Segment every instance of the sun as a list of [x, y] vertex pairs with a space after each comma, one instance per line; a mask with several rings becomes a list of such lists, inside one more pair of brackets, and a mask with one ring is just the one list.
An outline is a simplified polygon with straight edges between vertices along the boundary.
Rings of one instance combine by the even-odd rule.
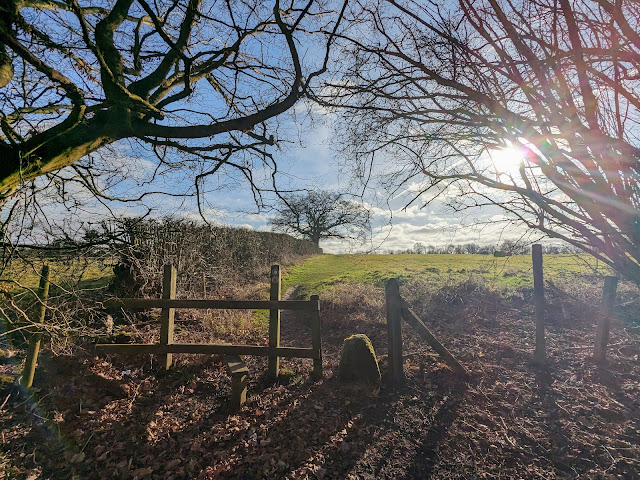
[[525, 155], [523, 149], [517, 146], [510, 146], [503, 148], [489, 151], [488, 153], [490, 165], [498, 176], [512, 176], [517, 175], [520, 166], [525, 159]]

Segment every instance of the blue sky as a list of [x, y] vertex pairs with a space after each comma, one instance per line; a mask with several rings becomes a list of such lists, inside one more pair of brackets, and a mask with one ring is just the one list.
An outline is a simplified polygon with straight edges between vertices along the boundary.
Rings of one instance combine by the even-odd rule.
[[[405, 250], [418, 242], [438, 246], [471, 242], [497, 245], [503, 240], [517, 238], [523, 233], [518, 229], [511, 227], [505, 230], [503, 213], [497, 208], [486, 208], [461, 215], [446, 207], [446, 195], [424, 208], [417, 203], [405, 208], [417, 185], [411, 181], [390, 197], [379, 185], [371, 183], [361, 199], [371, 210], [373, 229], [371, 239], [363, 245], [328, 240], [322, 246], [328, 252]], [[108, 167], [116, 166], [121, 175], [104, 184], [105, 192], [116, 197], [135, 197], [142, 193], [160, 190], [177, 196], [151, 194], [140, 202], [125, 203], [113, 202], [99, 203], [81, 189], [70, 184], [66, 192], [75, 205], [70, 211], [60, 204], [58, 197], [42, 198], [47, 219], [66, 225], [97, 222], [109, 215], [132, 216], [143, 214], [150, 208], [157, 217], [168, 215], [201, 221], [195, 198], [183, 194], [193, 194], [193, 181], [199, 170], [186, 168], [164, 171], [149, 184], [158, 160], [141, 145], [126, 139], [91, 155], [99, 165], [102, 161]], [[320, 108], [300, 101], [293, 110], [269, 123], [277, 128], [279, 146], [270, 149], [278, 166], [277, 185], [280, 190], [326, 189], [357, 194], [362, 190], [352, 180], [348, 167], [348, 160], [341, 157], [340, 147], [333, 142], [334, 132], [333, 118]], [[269, 210], [258, 208], [248, 184], [235, 171], [207, 178], [203, 206], [204, 217], [209, 222], [269, 231]], [[216, 108], [216, 102], [223, 104], [206, 86], [193, 94], [189, 101], [206, 111]], [[299, 45], [302, 56], [308, 64], [322, 62], [322, 45], [304, 37], [306, 43]], [[271, 170], [259, 167], [253, 170], [258, 184], [270, 188]], [[263, 199], [266, 205], [273, 203], [276, 196], [264, 190]], [[286, 51], [276, 44], [269, 53], [275, 58]], [[380, 169], [391, 163], [381, 155], [377, 160]]]
[[[420, 185], [410, 182], [390, 197], [375, 185], [370, 185], [361, 200], [371, 209], [373, 230], [369, 241], [364, 244], [336, 241], [325, 241], [320, 245], [329, 253], [368, 251], [383, 252], [411, 248], [417, 242], [437, 246], [474, 242], [482, 244], [497, 245], [507, 239], [516, 239], [524, 233], [522, 229], [504, 222], [506, 218], [498, 207], [478, 209], [461, 214], [447, 208], [447, 195], [422, 209], [419, 202], [406, 207], [407, 200]], [[280, 121], [279, 134], [285, 141], [271, 151], [278, 165], [278, 186], [281, 190], [318, 189], [359, 192], [350, 182], [352, 177], [338, 151], [339, 146], [332, 143], [333, 132], [332, 119], [316, 108], [312, 117], [307, 114], [307, 105], [301, 104]], [[107, 190], [115, 196], [135, 196], [144, 191], [160, 190], [176, 194], [192, 192], [194, 173], [186, 169], [173, 170], [156, 178], [152, 184], [145, 183], [153, 172], [157, 162], [154, 157], [135, 144], [125, 140], [94, 156], [118, 167], [124, 179]], [[169, 215], [201, 221], [194, 197], [150, 195], [141, 202], [129, 203], [107, 202], [107, 207], [92, 200], [90, 196], [80, 190], [71, 191], [71, 196], [82, 205], [70, 213], [53, 199], [46, 208], [49, 218], [55, 218], [60, 222], [95, 222], [109, 214], [131, 216], [140, 214], [151, 208], [155, 216]], [[259, 209], [246, 181], [224, 175], [207, 180], [207, 191], [202, 211], [209, 222], [266, 231], [270, 230], [268, 209]], [[256, 169], [256, 178], [268, 187], [271, 171], [266, 169]], [[262, 198], [268, 206], [276, 197], [266, 190]], [[385, 165], [387, 160], [381, 157], [378, 164]]]

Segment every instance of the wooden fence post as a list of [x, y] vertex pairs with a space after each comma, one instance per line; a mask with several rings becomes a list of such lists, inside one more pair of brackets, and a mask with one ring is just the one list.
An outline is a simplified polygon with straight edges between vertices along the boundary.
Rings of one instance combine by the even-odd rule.
[[311, 315], [311, 324], [312, 348], [317, 352], [319, 352], [319, 358], [314, 358], [313, 363], [313, 377], [317, 379], [321, 378], [323, 372], [322, 365], [321, 342], [321, 320], [319, 310], [319, 295], [311, 295], [310, 300], [315, 303], [315, 307]]
[[534, 297], [536, 321], [536, 345], [533, 359], [536, 364], [543, 364], [546, 362], [546, 351], [545, 330], [544, 315], [545, 305], [544, 290], [543, 269], [542, 244], [534, 244], [532, 247], [532, 256], [534, 283]]
[[[269, 347], [280, 347], [280, 309], [270, 309], [269, 328]], [[276, 264], [271, 266], [270, 275], [270, 300], [279, 302], [281, 294], [281, 279], [280, 266]], [[268, 360], [268, 376], [273, 379], [277, 379], [279, 372], [279, 357], [275, 356], [270, 356]]]
[[[161, 314], [160, 345], [168, 345], [173, 343], [174, 331], [174, 326], [175, 308], [163, 308]], [[172, 265], [164, 265], [162, 299], [175, 299], [176, 295], [177, 275], [177, 269]], [[172, 364], [172, 353], [160, 354], [161, 367], [165, 370], [169, 370]]]
[[[27, 388], [31, 388], [33, 382], [40, 346], [42, 335], [39, 333], [35, 333], [30, 337], [22, 377], [22, 383]], [[39, 285], [38, 296], [40, 303], [38, 314], [37, 322], [41, 324], [44, 323], [47, 307], [47, 300], [49, 292], [50, 282], [50, 270], [48, 265], [44, 265], [42, 269]]]
[[613, 313], [613, 309], [617, 290], [618, 278], [614, 276], [606, 276], [604, 284], [600, 315], [598, 321], [593, 356], [594, 361], [601, 362], [605, 360], [610, 328], [610, 319]]
[[401, 299], [399, 291], [399, 285], [397, 279], [392, 278], [387, 281], [385, 288], [388, 337], [388, 361], [389, 367], [388, 376], [390, 383], [400, 383], [404, 381], [402, 354], [401, 312]]

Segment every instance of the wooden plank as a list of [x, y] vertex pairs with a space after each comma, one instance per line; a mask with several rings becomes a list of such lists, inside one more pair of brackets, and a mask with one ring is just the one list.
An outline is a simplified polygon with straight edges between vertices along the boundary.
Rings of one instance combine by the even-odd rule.
[[[174, 326], [175, 308], [163, 307], [161, 315], [160, 340], [160, 344], [165, 345], [173, 344], [174, 330]], [[176, 295], [177, 271], [173, 265], [164, 265], [163, 288], [162, 295], [164, 299], [174, 299]], [[161, 357], [160, 362], [161, 366], [164, 370], [168, 370], [172, 364], [172, 353], [164, 353]]]
[[542, 365], [546, 363], [546, 349], [545, 330], [544, 315], [545, 305], [544, 290], [543, 269], [542, 244], [534, 244], [532, 247], [532, 256], [534, 283], [534, 297], [536, 321], [536, 345], [533, 359], [535, 363]]
[[410, 308], [406, 301], [401, 298], [401, 312], [402, 316], [420, 335], [440, 356], [444, 362], [448, 365], [457, 373], [465, 377], [469, 376], [467, 369], [462, 365], [458, 361], [448, 350], [448, 349], [441, 344], [424, 323]]
[[312, 347], [317, 352], [317, 356], [313, 361], [313, 377], [317, 379], [322, 378], [323, 372], [321, 346], [321, 319], [319, 313], [319, 297], [316, 295], [311, 296], [311, 301], [316, 303], [317, 305], [316, 311], [311, 316], [311, 322]]
[[614, 276], [607, 276], [604, 283], [602, 300], [599, 319], [598, 320], [593, 356], [593, 360], [597, 362], [601, 362], [605, 360], [609, 338], [610, 328], [610, 319], [613, 314], [613, 310], [618, 282], [618, 278]]
[[137, 309], [165, 308], [182, 309], [230, 309], [270, 310], [277, 309], [281, 310], [304, 311], [314, 311], [315, 303], [308, 301], [296, 301], [245, 300], [219, 300], [197, 299], [145, 299], [124, 298], [120, 299], [110, 299], [101, 304], [107, 308], [115, 308], [120, 307], [124, 308]]
[[224, 360], [227, 366], [227, 370], [232, 378], [232, 388], [230, 402], [232, 410], [238, 410], [246, 401], [248, 377], [248, 368], [240, 356], [236, 355], [225, 355]]
[[107, 353], [137, 355], [150, 353], [155, 354], [177, 353], [194, 354], [228, 354], [262, 356], [275, 356], [287, 358], [317, 358], [319, 354], [314, 348], [282, 347], [275, 348], [266, 346], [245, 345], [205, 344], [168, 344], [170, 345], [150, 344], [96, 344], [96, 350]]
[[[31, 388], [33, 381], [38, 358], [41, 340], [41, 334], [35, 333], [30, 337], [24, 366], [22, 376], [22, 383], [27, 388]], [[48, 265], [43, 265], [39, 284], [38, 297], [40, 302], [37, 323], [43, 324], [45, 319], [47, 307], [47, 302], [50, 284], [50, 270]]]
[[[280, 309], [274, 308], [270, 310], [269, 325], [269, 347], [276, 348], [280, 346]], [[279, 301], [281, 296], [281, 274], [279, 265], [272, 265], [270, 272], [270, 301]], [[272, 379], [277, 379], [279, 372], [279, 359], [276, 355], [268, 358], [268, 376]]]
[[403, 370], [402, 351], [401, 314], [401, 299], [399, 291], [399, 285], [397, 279], [392, 278], [387, 281], [385, 288], [385, 297], [387, 320], [388, 342], [388, 358], [389, 368], [388, 377], [390, 382], [395, 383], [402, 383], [405, 379]]
[[248, 373], [248, 368], [246, 364], [243, 360], [239, 355], [224, 355], [224, 362], [225, 362], [228, 374], [231, 375], [242, 373]]
[[248, 375], [246, 372], [241, 374], [232, 376], [232, 390], [231, 394], [230, 405], [232, 410], [238, 410], [246, 401], [247, 391]]

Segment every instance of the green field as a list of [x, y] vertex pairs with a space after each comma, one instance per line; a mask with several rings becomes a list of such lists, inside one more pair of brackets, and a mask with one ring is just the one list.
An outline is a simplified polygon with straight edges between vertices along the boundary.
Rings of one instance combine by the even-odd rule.
[[[339, 284], [371, 284], [382, 285], [387, 278], [396, 277], [402, 281], [418, 277], [427, 282], [435, 284], [460, 282], [471, 277], [476, 277], [500, 289], [514, 289], [533, 286], [531, 255], [516, 255], [511, 257], [499, 258], [488, 255], [401, 254], [397, 255], [351, 255], [323, 255], [311, 257], [299, 265], [286, 267], [283, 278], [283, 293], [293, 286], [300, 285], [299, 296], [319, 294], [328, 287]], [[65, 263], [50, 261], [52, 272], [52, 283], [68, 288], [91, 289], [103, 287], [108, 283], [112, 275], [111, 266], [97, 260], [76, 260]], [[545, 278], [562, 283], [573, 281], [587, 282], [598, 276], [610, 274], [610, 270], [601, 263], [597, 265], [595, 259], [587, 255], [545, 255], [543, 259]], [[3, 277], [4, 290], [12, 291], [21, 290], [20, 287], [37, 288], [41, 264], [16, 261]]]
[[40, 279], [42, 267], [45, 263], [49, 265], [51, 282], [53, 288], [64, 290], [88, 290], [104, 288], [109, 282], [113, 273], [112, 261], [96, 258], [82, 257], [63, 261], [55, 259], [35, 259], [29, 260], [17, 259], [13, 261], [0, 277], [0, 288], [8, 292], [17, 293], [30, 289], [37, 289]]
[[[283, 291], [292, 286], [301, 285], [300, 296], [318, 294], [328, 287], [343, 283], [359, 284], [366, 283], [382, 285], [385, 280], [394, 276], [401, 280], [421, 277], [428, 282], [436, 283], [462, 281], [472, 276], [476, 276], [501, 289], [514, 289], [533, 286], [531, 255], [519, 255], [501, 258], [485, 255], [401, 254], [403, 255], [325, 255], [313, 257], [299, 265], [288, 268], [283, 281]], [[610, 275], [610, 270], [601, 263], [596, 267], [596, 260], [586, 255], [544, 255], [543, 260], [545, 278], [564, 283], [575, 280], [587, 281], [595, 275]]]

